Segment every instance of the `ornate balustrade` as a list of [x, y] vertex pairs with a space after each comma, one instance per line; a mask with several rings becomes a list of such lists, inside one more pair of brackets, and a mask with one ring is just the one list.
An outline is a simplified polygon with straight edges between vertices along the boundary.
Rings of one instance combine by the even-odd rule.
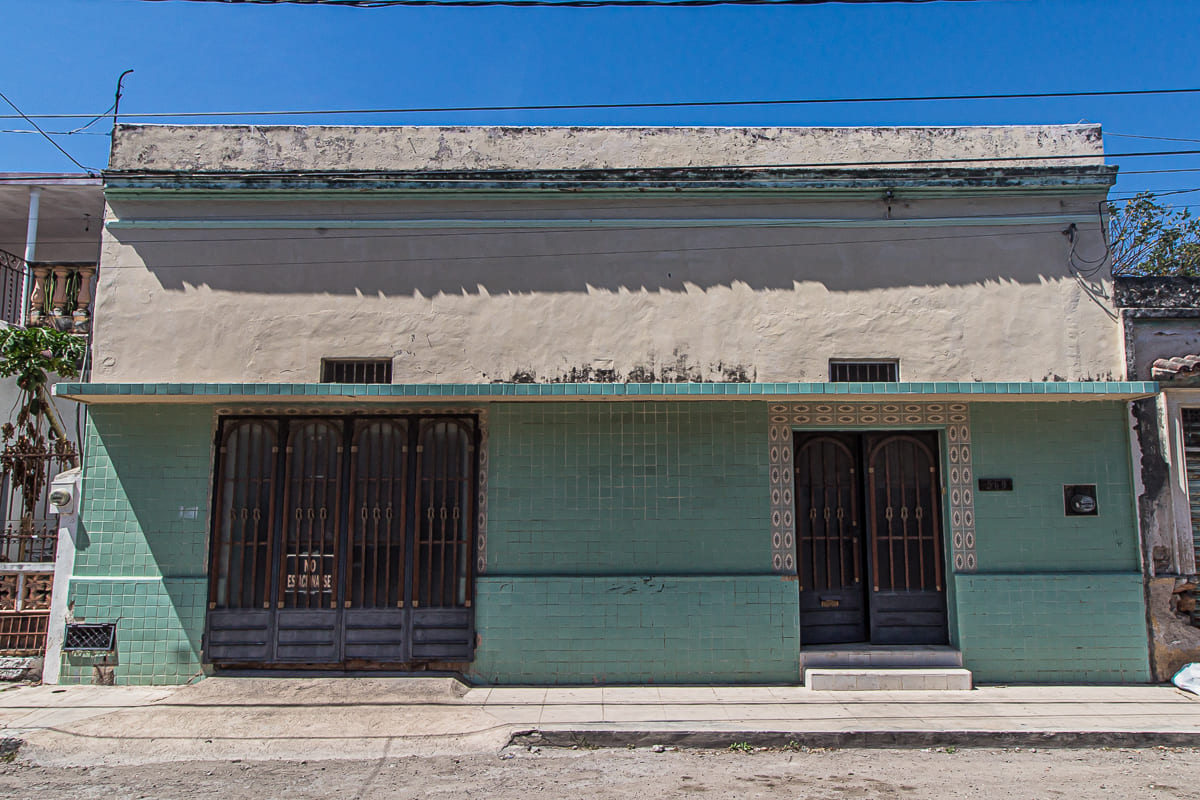
[[36, 262], [32, 264], [33, 282], [31, 289], [28, 326], [52, 326], [60, 330], [83, 334], [90, 333], [93, 295], [93, 281], [96, 271], [96, 263], [63, 262], [59, 263]]

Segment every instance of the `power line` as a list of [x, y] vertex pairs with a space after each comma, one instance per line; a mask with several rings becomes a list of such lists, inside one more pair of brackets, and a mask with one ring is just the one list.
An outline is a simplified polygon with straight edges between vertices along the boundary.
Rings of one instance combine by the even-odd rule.
[[[541, 176], [588, 175], [600, 172], [686, 172], [753, 171], [877, 167], [900, 167], [957, 164], [979, 164], [1114, 158], [1165, 157], [1200, 155], [1200, 149], [1168, 151], [1148, 151], [1129, 153], [1078, 153], [1013, 156], [987, 156], [960, 158], [760, 164], [563, 168], [533, 169], [496, 168], [422, 170], [418, 169], [388, 171], [380, 170], [285, 170], [274, 171], [170, 170], [112, 170], [111, 174], [123, 177], [174, 177], [184, 175], [195, 178], [231, 177], [242, 178], [278, 177], [285, 173], [309, 178], [343, 179], [348, 180], [377, 178], [384, 174], [424, 183], [464, 183], [479, 182], [479, 176], [488, 176], [488, 182], [527, 183], [542, 180]], [[593, 184], [629, 183], [625, 178], [581, 178], [573, 182]], [[673, 183], [697, 184], [722, 183], [719, 179], [667, 178]], [[473, 176], [466, 178], [449, 178], [437, 176], [467, 172]], [[516, 175], [522, 177], [503, 179], [489, 177], [496, 175]], [[875, 181], [879, 179], [868, 176], [849, 180]], [[1083, 166], [1108, 166], [1102, 163]]]
[[73, 157], [31, 119], [22, 112], [7, 96], [0, 92], [0, 98], [16, 111], [18, 115], [30, 124], [48, 141], [74, 164], [82, 170], [90, 175], [95, 175], [94, 171], [84, 166]]
[[[231, 111], [193, 111], [122, 113], [122, 119], [213, 117], [319, 116], [342, 115], [487, 112], [594, 110], [650, 109], [847, 104], [888, 103], [1103, 97], [1146, 96], [1200, 94], [1200, 88], [1165, 88], [1151, 89], [945, 95], [887, 96], [868, 97], [768, 99], [703, 101], [513, 105], [337, 109]], [[92, 118], [95, 113], [33, 114], [35, 119], [59, 119]], [[0, 115], [0, 119], [18, 118], [12, 115]]]
[[1196, 138], [1158, 136], [1146, 135], [1141, 135], [1118, 133], [1110, 131], [1104, 131], [1104, 136], [1111, 136], [1125, 138], [1165, 141], [1200, 143], [1200, 139]]
[[90, 131], [82, 130], [58, 131], [41, 131], [26, 129], [0, 129], [0, 134], [36, 134], [40, 133], [44, 135], [55, 136], [85, 135], [102, 136], [111, 136], [111, 132]]
[[[319, 5], [365, 9], [396, 7], [540, 7], [593, 8], [614, 7], [686, 7], [735, 6], [809, 6], [836, 3], [859, 4], [952, 2], [979, 2], [984, 0], [203, 0], [202, 0], [188, 0], [192, 2], [268, 5], [276, 4]], [[161, 3], [165, 0], [149, 0]]]
[[[103, 269], [150, 271], [177, 269], [210, 269], [285, 268], [311, 266], [423, 263], [431, 264], [464, 261], [516, 260], [586, 256], [631, 256], [693, 252], [718, 252], [788, 248], [886, 244], [946, 240], [987, 239], [1009, 236], [1052, 236], [1061, 238], [1061, 231], [1056, 229], [1048, 231], [1011, 231], [998, 233], [950, 235], [809, 242], [791, 242], [703, 247], [676, 246], [633, 250], [606, 250], [602, 251], [580, 250], [544, 253], [487, 254], [443, 257], [431, 256], [365, 259], [356, 257], [348, 257], [326, 260], [225, 263], [198, 263], [190, 260], [186, 263], [154, 266], [130, 265], [105, 265]], [[148, 244], [173, 245], [184, 240], [172, 239], [157, 241], [142, 241]], [[234, 240], [210, 240], [205, 240], [210, 245]], [[304, 239], [306, 244], [317, 243], [327, 237], [320, 239]], [[360, 239], [390, 238], [368, 234]], [[288, 243], [295, 239], [275, 239], [270, 241]], [[578, 231], [564, 231], [561, 233], [578, 233]]]

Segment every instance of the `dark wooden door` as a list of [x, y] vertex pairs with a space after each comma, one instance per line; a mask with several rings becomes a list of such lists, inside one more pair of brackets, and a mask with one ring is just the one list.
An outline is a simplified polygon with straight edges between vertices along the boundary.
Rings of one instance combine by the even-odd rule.
[[797, 434], [795, 445], [795, 492], [797, 531], [796, 541], [800, 591], [801, 641], [806, 644], [866, 641], [867, 637], [864, 584], [863, 541], [858, 437], [846, 434]]
[[473, 418], [445, 416], [400, 416], [355, 418], [225, 419], [220, 426], [205, 657], [216, 664], [296, 664], [347, 667], [426, 661], [469, 661], [473, 652], [472, 555], [476, 474], [476, 424]]
[[941, 532], [941, 486], [938, 468], [938, 440], [935, 432], [872, 432], [868, 433], [797, 433], [795, 444], [797, 550], [800, 590], [801, 640], [804, 644], [867, 642], [875, 644], [938, 644], [947, 642], [945, 587]]

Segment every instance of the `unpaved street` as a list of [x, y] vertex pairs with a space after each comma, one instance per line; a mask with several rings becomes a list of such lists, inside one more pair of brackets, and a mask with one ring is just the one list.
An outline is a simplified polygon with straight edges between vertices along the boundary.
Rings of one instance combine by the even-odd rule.
[[528, 800], [532, 798], [786, 798], [790, 800], [852, 798], [1069, 798], [1107, 796], [1122, 798], [1195, 798], [1200, 781], [1200, 749], [934, 749], [930, 750], [730, 751], [574, 750], [510, 748], [499, 754], [446, 757], [408, 757], [363, 761], [280, 762], [213, 761], [88, 768], [39, 767], [18, 761], [0, 766], [0, 797], [116, 800], [124, 798], [219, 798], [226, 800], [393, 798], [486, 798], [490, 800]]

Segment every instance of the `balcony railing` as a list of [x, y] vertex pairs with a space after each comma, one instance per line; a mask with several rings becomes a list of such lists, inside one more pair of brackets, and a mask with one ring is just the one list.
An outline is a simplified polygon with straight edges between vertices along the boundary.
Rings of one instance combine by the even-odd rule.
[[[80, 334], [90, 334], [93, 296], [93, 280], [96, 273], [96, 264], [91, 262], [35, 262], [31, 264], [15, 254], [0, 250], [0, 320], [13, 325], [45, 326]], [[30, 287], [28, 313], [23, 316], [20, 312], [25, 295], [25, 283], [31, 271], [34, 278]]]
[[20, 325], [24, 322], [21, 307], [23, 300], [27, 266], [24, 258], [0, 249], [0, 320], [11, 325]]
[[96, 272], [96, 264], [75, 262], [59, 263], [34, 262], [31, 266], [34, 278], [30, 295], [29, 326], [48, 326], [75, 333], [86, 334], [91, 330], [93, 287], [92, 282]]

